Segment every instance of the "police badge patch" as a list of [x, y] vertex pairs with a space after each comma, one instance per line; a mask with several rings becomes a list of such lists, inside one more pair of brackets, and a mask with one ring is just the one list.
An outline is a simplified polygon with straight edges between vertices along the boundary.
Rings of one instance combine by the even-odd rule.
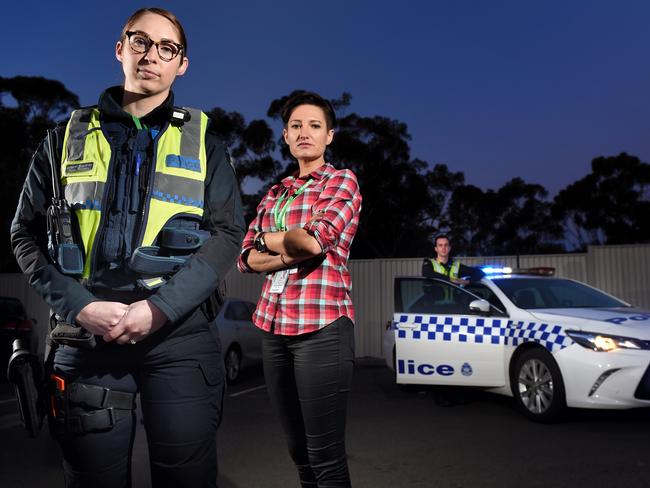
[[473, 374], [473, 370], [470, 364], [466, 362], [466, 363], [463, 364], [461, 368], [461, 374], [464, 376], [470, 376]]

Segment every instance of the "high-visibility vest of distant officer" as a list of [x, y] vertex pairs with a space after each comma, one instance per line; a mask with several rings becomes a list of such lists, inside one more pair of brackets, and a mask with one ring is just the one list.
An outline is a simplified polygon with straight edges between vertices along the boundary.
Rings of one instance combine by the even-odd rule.
[[459, 262], [450, 258], [451, 252], [451, 247], [450, 240], [445, 234], [441, 234], [435, 237], [434, 247], [436, 254], [436, 258], [425, 258], [422, 267], [422, 275], [426, 277], [445, 277], [450, 281], [459, 285], [466, 285], [472, 282], [480, 280], [485, 274], [478, 268], [463, 265]]
[[447, 267], [443, 264], [439, 262], [435, 259], [430, 259], [434, 272], [444, 275], [450, 278], [459, 278], [460, 263], [456, 261], [452, 261], [451, 266]]

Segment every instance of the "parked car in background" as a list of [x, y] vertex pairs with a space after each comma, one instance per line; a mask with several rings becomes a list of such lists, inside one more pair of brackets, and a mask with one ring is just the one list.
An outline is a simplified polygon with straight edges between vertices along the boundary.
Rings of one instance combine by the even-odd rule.
[[2, 371], [2, 381], [6, 380], [5, 376], [7, 363], [12, 351], [12, 344], [15, 339], [23, 339], [25, 345], [27, 345], [33, 353], [37, 353], [38, 349], [38, 339], [35, 332], [33, 321], [26, 316], [25, 308], [20, 300], [16, 298], [0, 296], [0, 371]]
[[255, 309], [255, 304], [249, 301], [233, 298], [227, 298], [212, 325], [218, 328], [221, 341], [227, 380], [230, 383], [236, 382], [242, 369], [261, 364], [261, 331], [252, 324], [252, 315]]
[[385, 359], [388, 365], [396, 370], [396, 383], [410, 384], [473, 386], [514, 397], [520, 410], [532, 420], [551, 421], [566, 407], [621, 409], [650, 406], [650, 311], [634, 308], [625, 302], [578, 281], [538, 275], [534, 268], [526, 273], [513, 274], [506, 271], [487, 276], [479, 282], [460, 287], [443, 280], [414, 277], [395, 278], [395, 314], [384, 338]]

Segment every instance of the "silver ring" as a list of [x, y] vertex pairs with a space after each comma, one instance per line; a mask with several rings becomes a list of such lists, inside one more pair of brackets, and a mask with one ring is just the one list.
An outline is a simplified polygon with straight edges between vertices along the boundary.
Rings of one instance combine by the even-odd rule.
[[133, 339], [129, 339], [129, 344], [134, 345], [136, 344], [136, 341]]

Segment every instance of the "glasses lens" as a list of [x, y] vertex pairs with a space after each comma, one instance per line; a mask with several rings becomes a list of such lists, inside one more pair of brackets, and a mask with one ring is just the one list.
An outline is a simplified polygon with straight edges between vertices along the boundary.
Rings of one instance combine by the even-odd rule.
[[147, 37], [139, 34], [132, 34], [129, 38], [130, 45], [134, 52], [139, 53], [143, 53], [147, 51], [150, 47], [151, 40]]
[[165, 42], [162, 42], [157, 45], [158, 53], [161, 59], [169, 61], [176, 57], [179, 53], [179, 49], [173, 44]]

